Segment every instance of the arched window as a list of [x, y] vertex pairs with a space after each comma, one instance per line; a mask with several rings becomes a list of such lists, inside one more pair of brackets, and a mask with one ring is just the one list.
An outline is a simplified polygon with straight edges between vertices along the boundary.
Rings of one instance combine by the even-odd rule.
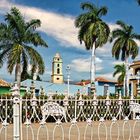
[[140, 72], [140, 68], [137, 68], [135, 71], [135, 75], [136, 75]]
[[57, 67], [59, 67], [59, 64], [57, 64]]
[[58, 67], [57, 72], [58, 75], [60, 73], [60, 69]]

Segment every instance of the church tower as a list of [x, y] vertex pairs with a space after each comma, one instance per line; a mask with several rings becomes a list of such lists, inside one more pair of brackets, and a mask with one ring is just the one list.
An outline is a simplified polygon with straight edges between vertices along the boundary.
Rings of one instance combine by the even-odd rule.
[[63, 64], [62, 59], [59, 53], [56, 53], [56, 54], [53, 59], [52, 66], [52, 76], [51, 74], [52, 78], [52, 83], [63, 83], [63, 79], [62, 66], [62, 62]]

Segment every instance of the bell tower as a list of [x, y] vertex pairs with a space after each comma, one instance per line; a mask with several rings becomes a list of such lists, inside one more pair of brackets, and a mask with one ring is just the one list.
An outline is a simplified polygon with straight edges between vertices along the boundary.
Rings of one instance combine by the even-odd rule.
[[63, 64], [62, 59], [59, 53], [56, 53], [53, 59], [52, 66], [52, 76], [51, 74], [52, 79], [52, 83], [63, 83], [63, 79], [62, 66], [62, 62]]

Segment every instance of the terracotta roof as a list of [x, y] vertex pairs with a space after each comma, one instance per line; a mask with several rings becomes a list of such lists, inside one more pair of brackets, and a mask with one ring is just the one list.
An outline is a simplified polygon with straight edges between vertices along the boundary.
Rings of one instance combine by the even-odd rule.
[[89, 84], [90, 84], [90, 80], [86, 80], [82, 82], [78, 82], [74, 85], [79, 85], [83, 86]]
[[102, 77], [98, 77], [94, 80], [96, 81], [109, 83], [117, 83], [117, 82], [107, 79], [106, 79]]
[[[94, 80], [96, 81], [108, 83], [116, 83], [117, 85], [117, 82], [106, 79], [102, 77], [98, 77]], [[90, 80], [86, 80], [83, 82], [77, 82], [76, 85], [81, 85], [81, 86], [85, 85], [90, 84]]]
[[0, 86], [3, 87], [10, 87], [10, 84], [5, 81], [1, 79], [0, 80]]
[[136, 60], [138, 61], [133, 61], [133, 62], [130, 66], [130, 67], [134, 67], [135, 66], [140, 65], [140, 60]]

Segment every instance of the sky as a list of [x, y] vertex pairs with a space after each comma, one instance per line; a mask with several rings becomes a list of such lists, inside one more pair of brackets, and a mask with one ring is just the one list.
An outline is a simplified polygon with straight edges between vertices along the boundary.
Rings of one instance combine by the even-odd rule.
[[[45, 73], [40, 77], [45, 81], [51, 81], [51, 76], [52, 60], [54, 55], [58, 52], [61, 56], [63, 60], [63, 69], [64, 79], [67, 80], [66, 70], [66, 66], [69, 65], [71, 66], [70, 74], [71, 73], [70, 77], [71, 81], [80, 81], [83, 79], [90, 79], [90, 61], [91, 51], [86, 51], [84, 44], [80, 44], [77, 38], [78, 29], [74, 27], [74, 22], [76, 17], [83, 12], [80, 7], [81, 2], [87, 2], [86, 0], [0, 0], [0, 22], [4, 22], [4, 15], [9, 11], [11, 7], [15, 6], [20, 9], [21, 12], [27, 21], [33, 19], [40, 19], [42, 24], [38, 30], [43, 38], [47, 43], [49, 47], [45, 48], [38, 46], [37, 49], [43, 58], [45, 65]], [[116, 21], [121, 20], [134, 27], [134, 31], [140, 34], [140, 7], [136, 2], [136, 0], [89, 0], [87, 1], [92, 2], [99, 6], [108, 6], [108, 13], [103, 19], [109, 26], [111, 30], [117, 28]], [[101, 48], [96, 49], [96, 77], [101, 76], [105, 78], [115, 80], [112, 76], [114, 69], [114, 65], [122, 63], [120, 60], [116, 61], [111, 54], [112, 45], [108, 42]], [[0, 78], [10, 82], [14, 81], [14, 71], [10, 76], [6, 69], [6, 62], [0, 70]], [[140, 54], [139, 56], [135, 59], [140, 59]], [[138, 42], [138, 43], [140, 47], [140, 42]], [[129, 61], [132, 62], [132, 60]]]

